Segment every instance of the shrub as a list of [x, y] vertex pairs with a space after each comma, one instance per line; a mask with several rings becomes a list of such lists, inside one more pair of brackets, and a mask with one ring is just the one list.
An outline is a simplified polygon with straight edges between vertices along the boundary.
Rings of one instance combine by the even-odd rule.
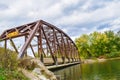
[[120, 52], [112, 52], [108, 54], [106, 54], [104, 55], [108, 58], [119, 57], [120, 56]]
[[0, 80], [28, 80], [28, 78], [26, 78], [20, 70], [18, 70], [19, 65], [18, 67], [19, 61], [17, 58], [17, 53], [14, 52], [10, 50], [7, 50], [5, 54], [5, 52], [4, 48], [1, 48], [0, 46]]
[[14, 52], [8, 50], [6, 53], [5, 53], [1, 51], [0, 52], [1, 52], [0, 55], [0, 67], [3, 68], [10, 70], [13, 70], [17, 69], [18, 65], [17, 54]]
[[21, 71], [16, 70], [12, 71], [1, 68], [0, 69], [0, 80], [29, 80], [29, 79], [25, 77]]

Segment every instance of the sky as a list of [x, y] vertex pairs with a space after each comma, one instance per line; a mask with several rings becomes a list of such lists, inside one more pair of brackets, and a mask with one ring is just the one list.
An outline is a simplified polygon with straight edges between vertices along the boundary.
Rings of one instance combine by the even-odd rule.
[[88, 34], [93, 32], [96, 31], [102, 32], [108, 30], [112, 30], [116, 32], [120, 30], [120, 0], [0, 0], [0, 35], [4, 30], [8, 29], [22, 25], [28, 23], [33, 22], [39, 20], [43, 20], [52, 24], [63, 30], [66, 33], [74, 40], [83, 34]]

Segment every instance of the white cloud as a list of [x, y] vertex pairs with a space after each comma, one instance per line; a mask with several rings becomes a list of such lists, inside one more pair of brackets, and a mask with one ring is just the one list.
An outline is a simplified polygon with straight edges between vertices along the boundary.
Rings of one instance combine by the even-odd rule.
[[[110, 3], [106, 4], [106, 6], [102, 8], [100, 8], [94, 11], [88, 12], [81, 12], [81, 10], [77, 10], [73, 12], [73, 14], [67, 16], [63, 16], [60, 20], [60, 21], [57, 22], [60, 24], [69, 24], [67, 25], [74, 24], [75, 25], [79, 23], [80, 24], [91, 23], [101, 21], [103, 21], [111, 18], [118, 17], [120, 16], [119, 12], [120, 14], [120, 8], [119, 10], [120, 6], [120, 2], [115, 3], [117, 2], [108, 2]], [[89, 4], [88, 4], [87, 4], [83, 6], [87, 6], [88, 5], [89, 7]], [[89, 1], [87, 2], [89, 3]]]
[[119, 18], [117, 19], [116, 19], [109, 24], [111, 25], [110, 29], [114, 31], [119, 31], [120, 29], [120, 18]]
[[120, 17], [118, 18], [114, 18], [116, 19], [109, 20], [105, 22], [103, 22], [95, 26], [96, 27], [96, 31], [102, 32], [110, 30], [115, 31], [119, 31], [120, 29]]
[[[98, 31], [102, 31], [110, 29], [114, 30], [119, 29], [120, 19], [118, 19], [120, 16], [120, 1], [118, 0], [108, 1], [110, 0], [61, 0], [57, 1], [53, 0], [16, 0], [6, 0], [2, 1], [2, 0], [0, 2], [0, 6], [4, 6], [0, 12], [0, 32], [8, 28], [16, 26], [21, 25], [24, 23], [29, 23], [27, 22], [35, 21], [39, 19], [42, 19], [57, 26], [70, 35], [73, 39], [78, 36], [84, 33], [89, 33], [96, 30]], [[100, 30], [98, 30], [99, 25], [104, 24], [102, 23], [107, 22], [112, 26], [110, 27], [103, 28]], [[1, 27], [4, 26], [6, 27]], [[75, 31], [72, 31], [73, 30]]]

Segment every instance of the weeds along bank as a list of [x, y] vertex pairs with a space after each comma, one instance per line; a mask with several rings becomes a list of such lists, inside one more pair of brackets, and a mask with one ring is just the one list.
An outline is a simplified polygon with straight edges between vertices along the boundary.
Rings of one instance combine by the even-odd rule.
[[21, 59], [18, 60], [17, 58], [17, 54], [15, 52], [8, 50], [7, 51], [5, 54], [3, 47], [2, 49], [0, 46], [0, 80], [9, 80], [7, 79], [12, 80], [57, 80], [55, 75], [50, 71], [41, 63], [39, 59], [36, 59], [29, 57]]
[[0, 47], [0, 80], [9, 80], [7, 79], [11, 80], [15, 80], [13, 79], [20, 80], [18, 79], [23, 80], [28, 80], [28, 78], [24, 76], [22, 72], [18, 70], [18, 66], [19, 62], [17, 59], [17, 54], [16, 53], [9, 50], [5, 53], [4, 49]]

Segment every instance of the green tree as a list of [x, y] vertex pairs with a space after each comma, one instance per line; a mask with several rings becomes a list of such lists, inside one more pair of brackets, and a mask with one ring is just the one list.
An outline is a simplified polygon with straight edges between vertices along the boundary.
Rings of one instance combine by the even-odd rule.
[[87, 58], [91, 56], [89, 49], [89, 43], [88, 39], [89, 41], [89, 36], [85, 34], [84, 33], [81, 37], [76, 39], [76, 43], [78, 47], [78, 49], [81, 54], [81, 56], [84, 56], [82, 57]]
[[106, 45], [107, 47], [107, 53], [111, 53], [113, 50], [114, 52], [116, 47], [115, 42], [115, 35], [113, 31], [105, 31], [105, 33], [108, 39], [108, 41]]
[[102, 57], [100, 56], [109, 57], [113, 57], [120, 56], [120, 48], [119, 50], [120, 46], [120, 31], [117, 33], [116, 34], [112, 31], [106, 31], [102, 33], [100, 32], [94, 32], [88, 35], [84, 34], [80, 37], [75, 40], [77, 46], [81, 54], [81, 56], [85, 57], [83, 58], [96, 57]]
[[104, 52], [106, 49], [105, 43], [106, 44], [108, 40], [105, 34], [103, 33], [97, 32], [93, 32], [95, 33], [90, 34], [91, 38], [91, 42], [90, 40], [91, 43], [90, 47], [91, 46], [90, 48], [92, 49], [90, 49], [92, 53], [92, 56], [97, 57], [99, 57], [99, 55], [104, 55]]

